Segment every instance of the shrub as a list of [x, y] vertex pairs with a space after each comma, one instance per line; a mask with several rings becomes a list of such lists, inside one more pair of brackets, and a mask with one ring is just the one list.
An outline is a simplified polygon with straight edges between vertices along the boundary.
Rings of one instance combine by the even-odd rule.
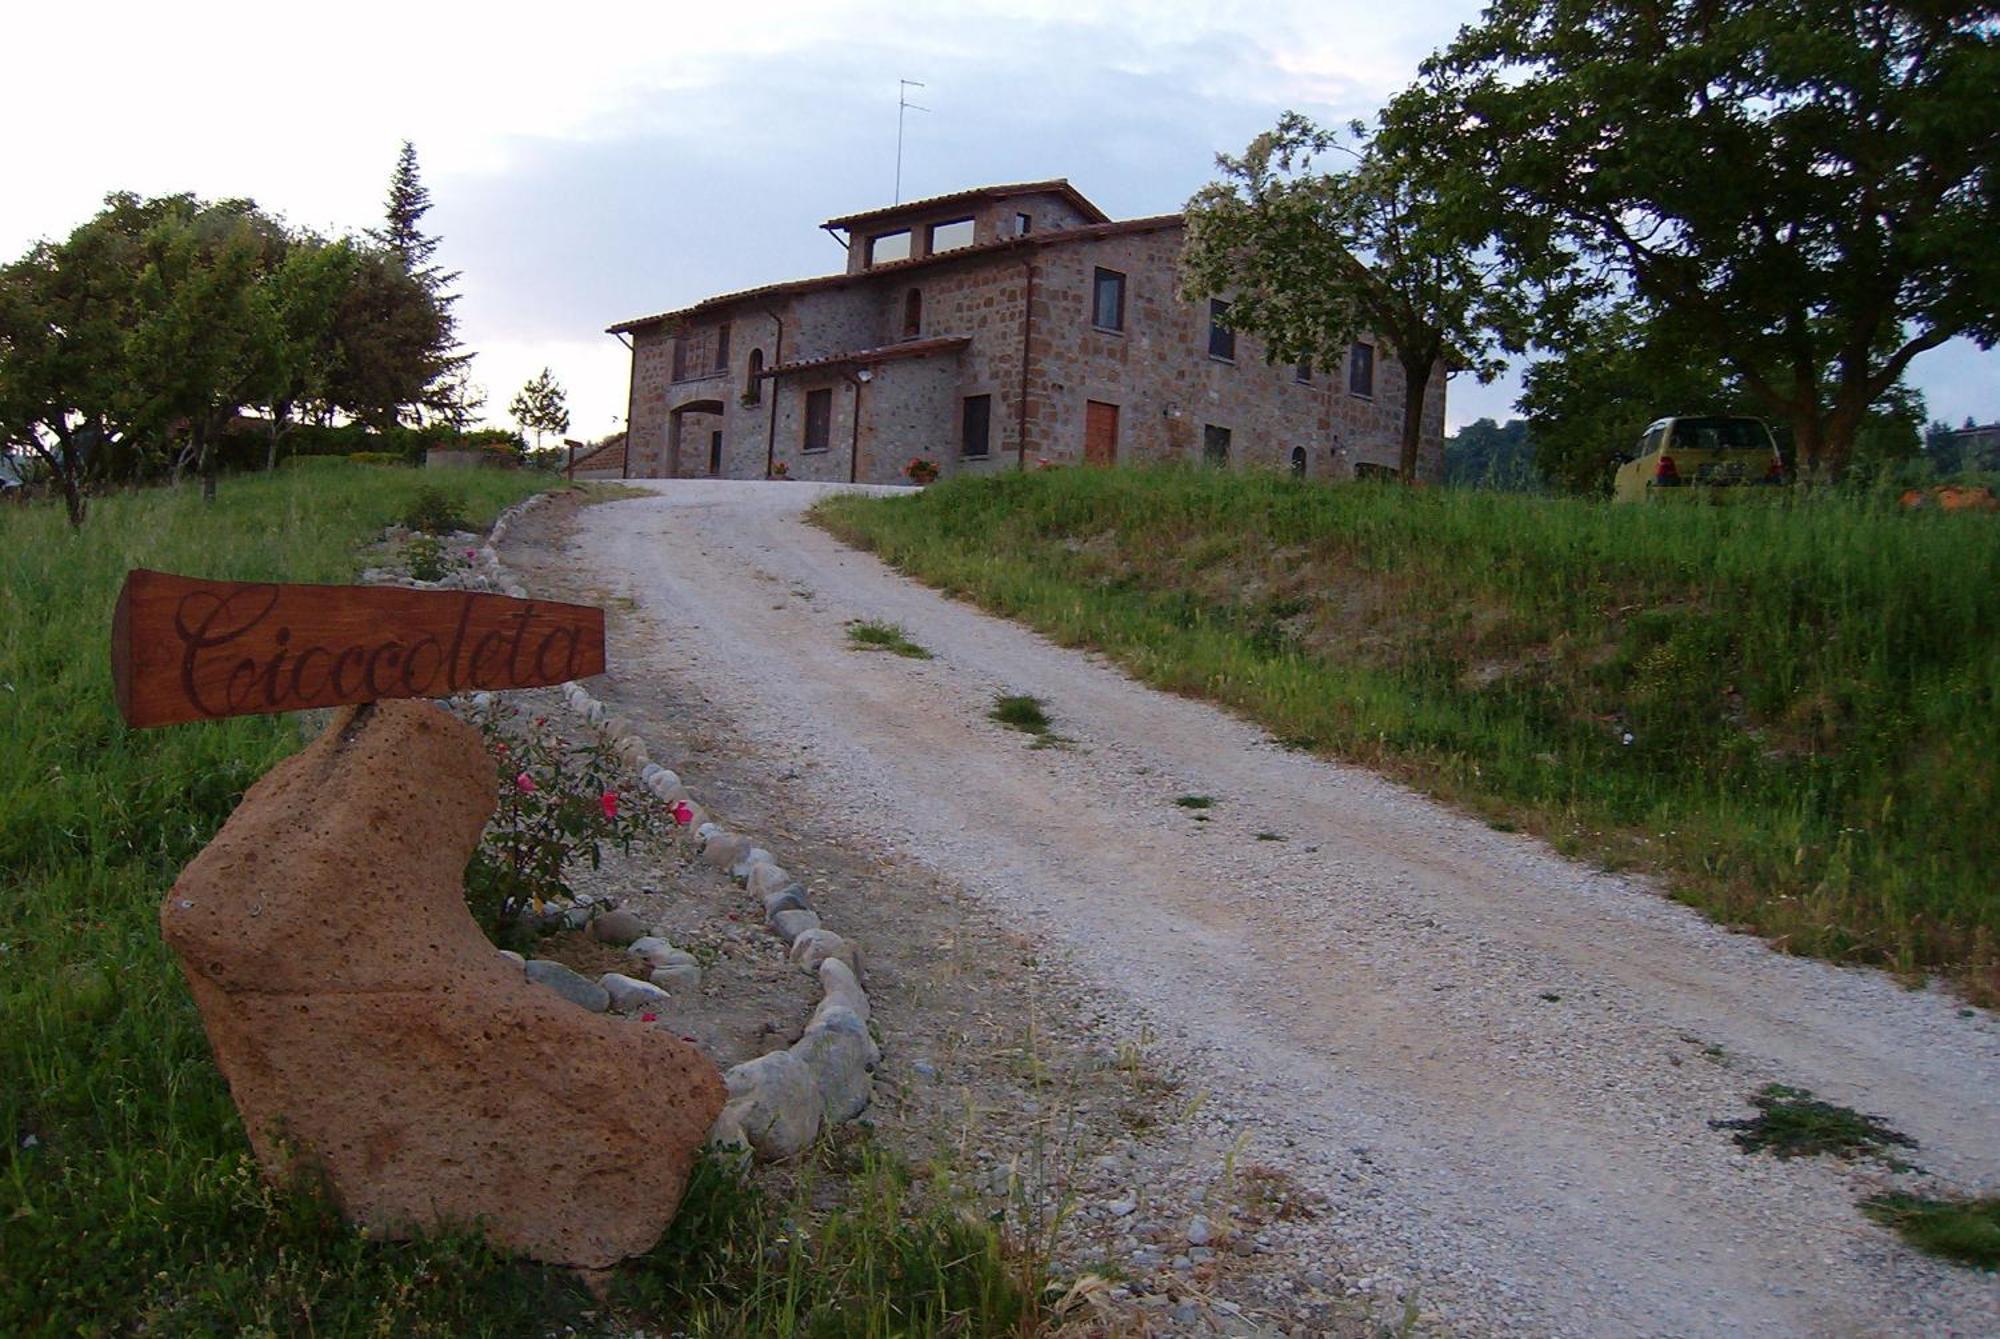
[[404, 518], [404, 524], [411, 529], [433, 535], [461, 529], [464, 523], [449, 495], [437, 486], [423, 486], [418, 492]]
[[500, 801], [466, 872], [467, 903], [497, 944], [507, 948], [532, 937], [533, 917], [549, 900], [570, 894], [566, 871], [581, 862], [597, 868], [603, 843], [610, 842], [625, 850], [651, 826], [643, 808], [621, 794], [619, 764], [604, 746], [572, 747], [548, 729], [545, 717], [522, 723], [517, 709], [501, 706], [487, 713], [480, 725], [499, 774]]
[[407, 564], [411, 575], [421, 581], [433, 582], [441, 580], [446, 574], [449, 565], [445, 562], [443, 546], [434, 536], [426, 534], [413, 538], [406, 547]]
[[404, 457], [392, 452], [376, 451], [358, 451], [348, 453], [346, 458], [356, 463], [374, 465], [400, 465], [408, 463]]

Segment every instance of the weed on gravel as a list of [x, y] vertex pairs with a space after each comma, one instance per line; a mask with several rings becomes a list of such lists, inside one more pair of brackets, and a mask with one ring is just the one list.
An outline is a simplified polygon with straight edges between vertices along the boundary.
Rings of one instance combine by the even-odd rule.
[[1917, 1149], [1916, 1141], [1889, 1126], [1882, 1118], [1871, 1116], [1815, 1098], [1809, 1091], [1780, 1084], [1768, 1084], [1749, 1100], [1759, 1113], [1747, 1118], [1710, 1121], [1711, 1128], [1735, 1131], [1734, 1142], [1746, 1152], [1769, 1152], [1782, 1159], [1806, 1156], [1833, 1155], [1848, 1161], [1863, 1156], [1876, 1156], [1893, 1170], [1912, 1170], [1910, 1165], [1885, 1153], [1891, 1148]]
[[1034, 736], [1041, 741], [1051, 741], [1057, 738], [1053, 733], [1053, 724], [1041, 699], [1032, 695], [1014, 694], [998, 694], [988, 717], [1001, 724]]
[[1905, 1194], [1886, 1194], [1865, 1201], [1862, 1208], [1873, 1220], [1895, 1229], [1907, 1243], [1926, 1253], [1989, 1271], [2000, 1270], [2000, 1197], [1961, 1199], [1934, 1199]]
[[909, 639], [900, 625], [882, 621], [867, 620], [850, 623], [847, 628], [848, 640], [858, 649], [885, 651], [906, 658], [928, 660], [933, 658], [932, 652]]
[[1175, 804], [1182, 808], [1192, 810], [1205, 810], [1211, 808], [1215, 801], [1210, 797], [1205, 795], [1185, 794], [1176, 798]]

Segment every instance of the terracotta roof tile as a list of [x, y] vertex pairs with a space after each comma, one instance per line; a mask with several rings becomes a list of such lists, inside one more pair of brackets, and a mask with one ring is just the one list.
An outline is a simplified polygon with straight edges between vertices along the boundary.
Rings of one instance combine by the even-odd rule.
[[1181, 225], [1183, 218], [1177, 213], [1035, 233], [876, 266], [853, 273], [846, 272], [766, 285], [707, 298], [687, 307], [628, 320], [607, 327], [607, 333], [624, 333], [762, 298], [786, 296], [862, 283], [884, 275], [894, 275], [1014, 250], [1029, 250], [1107, 237], [1167, 229]]
[[841, 365], [873, 364], [927, 356], [934, 353], [957, 352], [971, 343], [970, 337], [959, 336], [914, 340], [874, 348], [824, 356], [776, 365], [765, 369], [756, 375], [766, 378], [801, 371]]

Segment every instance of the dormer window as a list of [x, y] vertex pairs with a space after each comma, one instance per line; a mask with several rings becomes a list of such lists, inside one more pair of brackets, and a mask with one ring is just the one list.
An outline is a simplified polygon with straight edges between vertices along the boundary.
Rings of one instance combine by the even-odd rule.
[[902, 338], [906, 340], [917, 338], [921, 334], [922, 322], [922, 298], [920, 289], [911, 288], [906, 295], [903, 316]]
[[875, 235], [868, 240], [867, 265], [874, 266], [909, 259], [911, 254], [911, 233], [907, 228]]
[[929, 253], [936, 254], [958, 249], [972, 245], [974, 238], [974, 220], [969, 217], [930, 225], [929, 231]]

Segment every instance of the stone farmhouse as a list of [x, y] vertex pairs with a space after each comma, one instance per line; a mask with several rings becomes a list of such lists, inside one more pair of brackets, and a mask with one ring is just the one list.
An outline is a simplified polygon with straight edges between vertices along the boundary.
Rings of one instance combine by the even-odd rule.
[[[913, 457], [929, 458], [943, 476], [1054, 464], [1184, 460], [1279, 469], [1326, 480], [1395, 472], [1402, 415], [1402, 369], [1363, 337], [1336, 368], [1270, 363], [1259, 340], [1221, 325], [1226, 302], [1185, 303], [1176, 294], [1176, 266], [1185, 228], [1180, 214], [1114, 221], [1063, 179], [980, 188], [835, 218], [822, 225], [848, 252], [844, 272], [735, 292], [610, 327], [633, 351], [624, 473], [632, 477], [719, 477], [901, 483]], [[1420, 473], [1441, 474], [1445, 375], [1438, 369], [1425, 398]]]

